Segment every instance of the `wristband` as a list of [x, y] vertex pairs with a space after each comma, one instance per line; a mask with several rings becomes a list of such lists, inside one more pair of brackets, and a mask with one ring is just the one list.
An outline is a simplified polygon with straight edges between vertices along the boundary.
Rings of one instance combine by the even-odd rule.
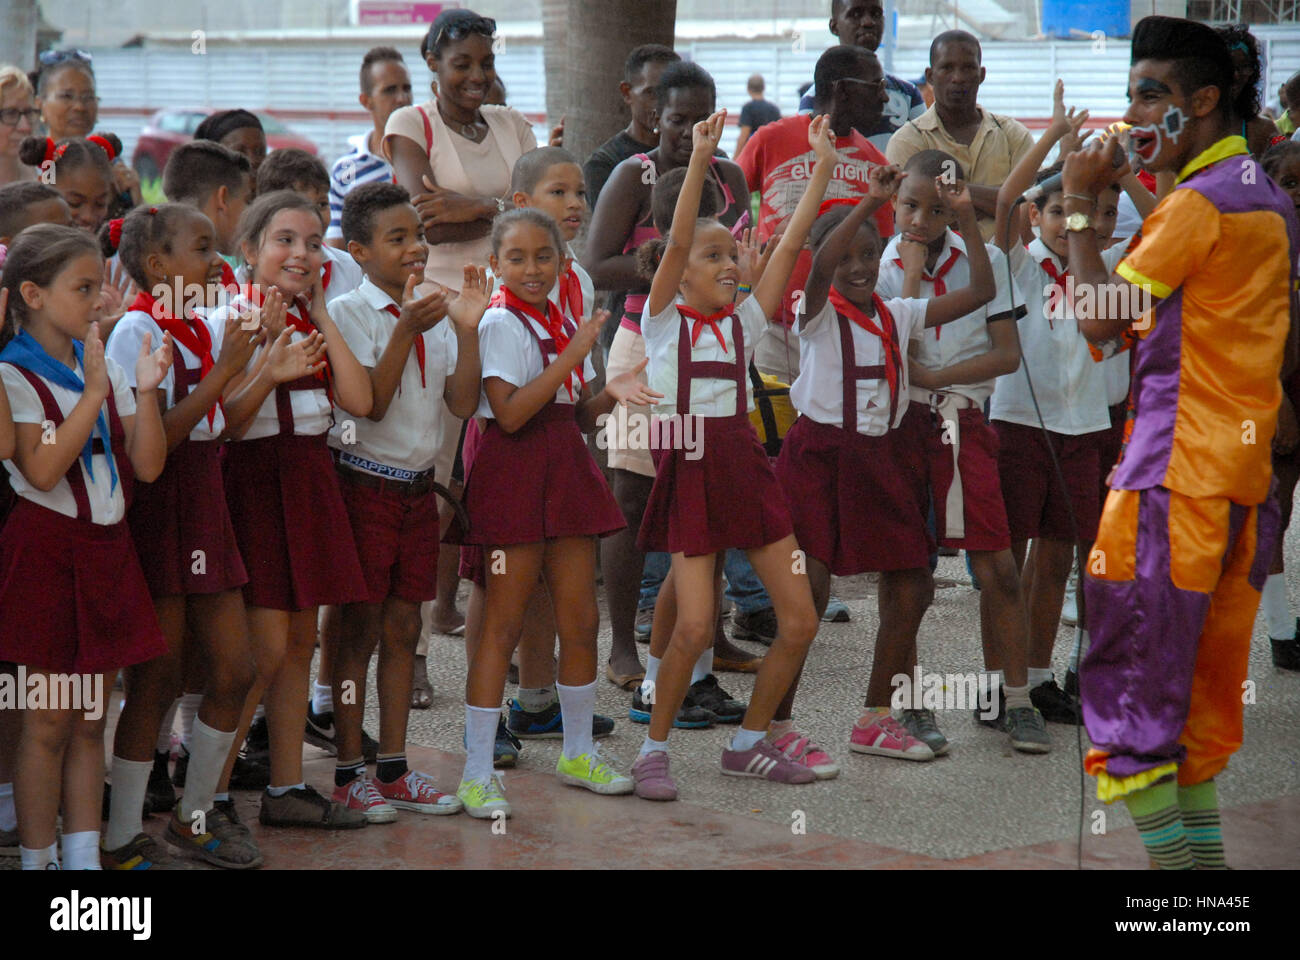
[[1096, 206], [1097, 202], [1097, 198], [1089, 195], [1074, 193], [1064, 193], [1064, 199], [1073, 199], [1087, 202], [1093, 206]]
[[737, 293], [751, 293], [752, 289], [752, 284], [742, 283], [737, 285]]

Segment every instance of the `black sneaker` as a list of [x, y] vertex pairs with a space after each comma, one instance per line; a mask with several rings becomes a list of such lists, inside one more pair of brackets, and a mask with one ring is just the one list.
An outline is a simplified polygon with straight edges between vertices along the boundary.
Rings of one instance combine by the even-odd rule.
[[178, 800], [168, 770], [169, 753], [165, 752], [155, 752], [154, 762], [147, 785], [145, 801], [146, 813], [169, 813]]
[[269, 765], [269, 733], [265, 716], [254, 719], [250, 726], [245, 742], [240, 751], [240, 755], [252, 760]]
[[1297, 633], [1295, 637], [1281, 640], [1270, 638], [1273, 662], [1276, 668], [1293, 671], [1300, 671], [1300, 618], [1297, 618]]
[[1068, 669], [1065, 675], [1063, 686], [1064, 691], [1068, 696], [1076, 698], [1079, 697], [1079, 678], [1077, 673], [1072, 669]]
[[238, 828], [245, 834], [251, 837], [251, 832], [248, 827], [244, 824], [238, 815], [235, 804], [234, 799], [220, 800], [213, 800], [213, 809], [219, 812], [234, 826]]
[[[674, 728], [694, 729], [709, 728], [713, 722], [713, 715], [710, 711], [691, 703], [689, 692], [674, 721]], [[629, 712], [629, 719], [636, 723], [649, 724], [651, 719], [652, 705], [645, 702], [642, 697], [641, 688], [637, 686]]]
[[308, 786], [304, 788], [292, 788], [277, 798], [265, 791], [262, 796], [258, 820], [265, 826], [311, 827], [321, 829], [362, 829], [368, 824], [363, 812], [350, 809], [323, 796], [312, 787]]
[[1042, 715], [1047, 722], [1077, 725], [1081, 723], [1079, 700], [1066, 694], [1057, 684], [1053, 678], [1031, 689], [1030, 694], [1032, 704]]
[[269, 766], [243, 757], [238, 755], [234, 764], [230, 781], [230, 789], [239, 790], [264, 790], [270, 784], [270, 771]]
[[334, 742], [336, 732], [333, 711], [326, 711], [316, 714], [309, 701], [304, 736], [304, 741], [309, 744], [325, 750], [332, 755], [337, 756], [337, 749]]
[[1037, 709], [1020, 707], [1008, 711], [1005, 724], [1005, 729], [1009, 736], [1013, 748], [1018, 751], [1028, 753], [1050, 753], [1051, 743], [1043, 717]]
[[770, 646], [775, 640], [777, 633], [777, 621], [775, 613], [771, 606], [759, 610], [747, 613], [738, 610], [733, 613], [733, 624], [732, 637], [736, 640], [747, 640]]
[[713, 722], [720, 724], [740, 724], [747, 709], [747, 704], [736, 700], [720, 686], [715, 675], [709, 674], [703, 679], [692, 684], [688, 690], [684, 707], [692, 705], [703, 709], [711, 715]]
[[977, 724], [995, 730], [1004, 731], [1007, 712], [1005, 694], [1003, 689], [999, 684], [998, 689], [998, 699], [994, 715], [990, 717], [985, 715], [986, 711], [977, 705], [973, 712], [973, 716]]
[[944, 755], [950, 750], [950, 743], [938, 728], [933, 711], [929, 709], [909, 709], [902, 711], [899, 721], [906, 730], [914, 737], [927, 745], [936, 757]]
[[187, 773], [189, 757], [190, 755], [187, 747], [183, 743], [178, 745], [179, 752], [175, 761], [171, 781], [174, 786], [179, 787], [184, 787]]
[[[510, 699], [507, 729], [518, 739], [562, 739], [564, 734], [562, 713], [558, 700], [540, 712], [532, 713], [524, 711], [516, 699]], [[615, 723], [611, 718], [598, 714], [593, 714], [592, 733], [594, 739], [605, 737], [612, 733]]]

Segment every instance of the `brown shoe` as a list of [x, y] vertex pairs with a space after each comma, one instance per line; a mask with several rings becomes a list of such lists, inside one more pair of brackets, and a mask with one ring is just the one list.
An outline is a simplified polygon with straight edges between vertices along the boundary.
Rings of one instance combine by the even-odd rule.
[[715, 634], [713, 670], [717, 672], [729, 672], [756, 673], [759, 669], [763, 659], [761, 655], [752, 654], [734, 645], [726, 636], [719, 621]]
[[269, 790], [262, 795], [259, 821], [265, 826], [296, 826], [326, 829], [360, 829], [368, 824], [363, 812], [349, 809], [323, 796], [310, 786], [303, 788], [292, 789], [278, 797], [271, 795]]

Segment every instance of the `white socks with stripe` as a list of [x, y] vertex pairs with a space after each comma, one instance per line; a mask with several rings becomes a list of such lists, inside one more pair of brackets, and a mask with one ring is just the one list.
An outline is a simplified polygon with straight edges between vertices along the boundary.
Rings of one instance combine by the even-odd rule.
[[1269, 638], [1279, 640], [1293, 639], [1296, 635], [1296, 621], [1289, 604], [1284, 574], [1274, 574], [1267, 577], [1262, 593], [1260, 606], [1265, 618]]
[[465, 736], [467, 755], [462, 778], [463, 783], [473, 780], [488, 781], [492, 778], [495, 737], [500, 717], [500, 708], [484, 708], [465, 704]]
[[[149, 777], [153, 767], [152, 761], [131, 761], [114, 755], [111, 760], [111, 772], [112, 788], [109, 819], [104, 835], [105, 847], [110, 850], [115, 850], [127, 844], [137, 835], [143, 831], [143, 806]], [[65, 839], [65, 861], [69, 858]]]
[[196, 717], [193, 728], [190, 747], [191, 755], [187, 772], [185, 790], [179, 805], [179, 816], [182, 821], [189, 823], [195, 812], [211, 810], [214, 794], [224, 765], [233, 744], [235, 731], [223, 732], [210, 727]]
[[579, 686], [567, 686], [556, 682], [555, 687], [560, 703], [563, 731], [563, 756], [571, 760], [593, 751], [593, 719], [597, 684], [594, 679], [590, 684]]

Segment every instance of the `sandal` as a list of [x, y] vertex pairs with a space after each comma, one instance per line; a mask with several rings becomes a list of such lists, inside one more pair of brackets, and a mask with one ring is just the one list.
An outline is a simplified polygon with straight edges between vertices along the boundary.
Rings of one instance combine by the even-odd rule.
[[412, 709], [428, 709], [432, 706], [433, 698], [433, 690], [427, 672], [427, 661], [425, 656], [416, 655], [414, 659], [410, 705]]
[[605, 673], [607, 680], [624, 691], [632, 691], [639, 688], [645, 676], [644, 671], [633, 674], [616, 674], [613, 669], [612, 664], [607, 664]]

